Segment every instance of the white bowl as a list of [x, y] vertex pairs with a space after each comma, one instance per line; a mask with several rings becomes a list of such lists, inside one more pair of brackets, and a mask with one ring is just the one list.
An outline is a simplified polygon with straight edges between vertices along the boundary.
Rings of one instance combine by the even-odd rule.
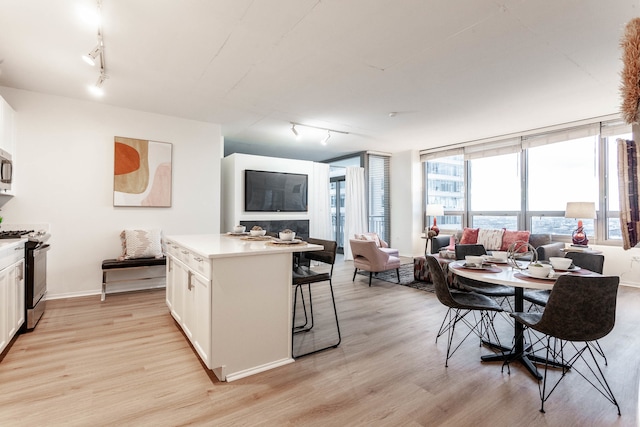
[[491, 253], [491, 257], [495, 259], [500, 259], [498, 260], [506, 261], [508, 257], [508, 252], [506, 251], [492, 251]]
[[250, 235], [256, 237], [260, 236], [264, 236], [266, 234], [266, 230], [262, 229], [263, 230], [251, 230], [249, 231]]
[[549, 260], [554, 269], [566, 270], [569, 269], [572, 263], [572, 259], [570, 258], [558, 257], [550, 257]]
[[239, 226], [234, 226], [233, 230], [235, 234], [236, 233], [241, 233], [245, 232], [246, 227], [245, 226], [237, 225]]
[[531, 276], [538, 278], [544, 278], [548, 277], [552, 269], [552, 266], [548, 264], [530, 264], [527, 271], [528, 271]]
[[291, 241], [295, 238], [295, 234], [297, 233], [293, 232], [287, 233], [279, 232], [279, 236], [280, 240], [287, 241]]
[[475, 267], [480, 267], [485, 259], [481, 256], [474, 256], [468, 255], [466, 256], [465, 257], [465, 264], [470, 267], [477, 266]]

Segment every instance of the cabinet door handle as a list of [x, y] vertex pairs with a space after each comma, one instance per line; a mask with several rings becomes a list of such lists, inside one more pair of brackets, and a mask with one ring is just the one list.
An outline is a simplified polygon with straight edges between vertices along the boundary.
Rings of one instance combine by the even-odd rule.
[[189, 252], [185, 250], [182, 250], [181, 253], [186, 254], [190, 253]]
[[203, 260], [203, 258], [198, 257], [194, 257], [194, 260], [198, 262], [202, 262]]
[[188, 271], [188, 275], [187, 286], [189, 291], [193, 288], [192, 281], [192, 272], [190, 271]]
[[24, 271], [24, 263], [20, 263], [20, 264], [16, 266], [18, 281], [21, 281], [25, 278], [23, 277]]

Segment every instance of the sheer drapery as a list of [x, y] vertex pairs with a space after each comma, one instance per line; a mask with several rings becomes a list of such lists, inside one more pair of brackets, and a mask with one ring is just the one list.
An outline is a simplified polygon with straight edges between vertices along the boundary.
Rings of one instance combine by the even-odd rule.
[[311, 189], [312, 195], [312, 205], [314, 208], [310, 213], [310, 237], [327, 240], [332, 240], [332, 228], [330, 200], [330, 165], [328, 164], [313, 162], [313, 188]]
[[639, 236], [640, 225], [639, 184], [638, 166], [640, 159], [636, 143], [631, 140], [618, 139], [618, 167], [621, 229], [623, 242], [623, 248], [627, 250], [637, 245]]
[[360, 167], [351, 166], [346, 167], [345, 182], [345, 210], [344, 249], [344, 260], [353, 260], [353, 258], [348, 240], [353, 238], [355, 233], [363, 233], [367, 231], [367, 225], [365, 197], [365, 181], [364, 168]]

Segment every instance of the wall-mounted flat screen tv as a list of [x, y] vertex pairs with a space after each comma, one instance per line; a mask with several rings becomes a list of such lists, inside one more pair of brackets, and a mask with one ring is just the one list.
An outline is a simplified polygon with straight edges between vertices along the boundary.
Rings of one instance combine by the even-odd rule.
[[302, 174], [274, 172], [253, 170], [245, 170], [245, 211], [254, 212], [306, 212], [308, 209], [308, 175]]

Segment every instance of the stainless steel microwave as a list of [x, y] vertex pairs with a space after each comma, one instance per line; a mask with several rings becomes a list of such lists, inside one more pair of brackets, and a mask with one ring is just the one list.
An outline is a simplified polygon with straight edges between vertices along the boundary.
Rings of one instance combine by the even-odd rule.
[[12, 158], [10, 154], [4, 150], [0, 149], [0, 190], [6, 191], [11, 189], [13, 171]]

